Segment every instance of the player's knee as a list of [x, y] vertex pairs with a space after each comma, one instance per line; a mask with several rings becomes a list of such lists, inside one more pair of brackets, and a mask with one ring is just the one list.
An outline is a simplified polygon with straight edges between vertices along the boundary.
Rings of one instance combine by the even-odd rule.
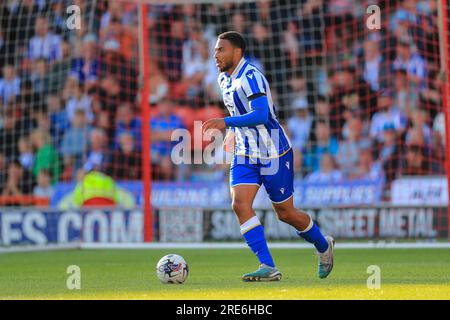
[[291, 219], [293, 213], [292, 210], [291, 210], [287, 208], [281, 207], [276, 209], [276, 213], [279, 220], [285, 222], [289, 222]]
[[232, 207], [233, 211], [237, 214], [244, 213], [249, 210], [251, 210], [251, 205], [246, 201], [245, 201], [238, 199], [233, 199], [232, 203]]

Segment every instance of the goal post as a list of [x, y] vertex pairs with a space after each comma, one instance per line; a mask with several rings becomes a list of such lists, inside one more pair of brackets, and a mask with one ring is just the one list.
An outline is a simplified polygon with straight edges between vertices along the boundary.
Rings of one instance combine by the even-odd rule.
[[[146, 242], [152, 242], [153, 238], [153, 218], [151, 199], [151, 163], [150, 148], [144, 148], [142, 154], [142, 169], [143, 175], [142, 179], [143, 183], [143, 194], [144, 240]], [[140, 78], [142, 82], [142, 92], [141, 97], [149, 97], [149, 85], [148, 76], [151, 71], [149, 67], [149, 59], [146, 58], [149, 51], [148, 38], [147, 11], [147, 6], [144, 4], [139, 4], [139, 41], [141, 74]], [[151, 135], [150, 134], [150, 116], [148, 99], [141, 98], [141, 115], [143, 120], [142, 137], [144, 146], [150, 146]]]
[[[448, 0], [438, 1], [439, 35], [440, 53], [440, 72], [442, 104], [445, 115], [446, 149], [447, 180], [449, 198], [450, 199], [450, 150], [449, 140], [450, 128], [449, 100], [450, 94], [450, 59], [449, 50], [450, 52], [449, 40], [450, 32], [449, 34], [450, 22], [449, 18], [450, 12], [450, 6]], [[450, 205], [448, 211], [448, 230], [450, 230]], [[450, 242], [450, 231], [448, 237]]]

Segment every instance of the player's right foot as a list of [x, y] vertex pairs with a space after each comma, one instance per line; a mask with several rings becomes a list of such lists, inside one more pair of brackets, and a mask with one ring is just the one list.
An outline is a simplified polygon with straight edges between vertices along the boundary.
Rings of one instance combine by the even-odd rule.
[[250, 273], [245, 274], [242, 276], [242, 280], [246, 282], [252, 282], [273, 281], [277, 281], [281, 280], [282, 275], [281, 273], [277, 268], [268, 266], [264, 264], [261, 264], [258, 270], [255, 271]]
[[329, 245], [328, 249], [324, 252], [322, 253], [318, 253], [319, 258], [318, 269], [318, 274], [320, 279], [326, 278], [331, 272], [333, 268], [333, 251], [335, 242], [333, 238], [331, 236], [327, 236], [325, 237]]

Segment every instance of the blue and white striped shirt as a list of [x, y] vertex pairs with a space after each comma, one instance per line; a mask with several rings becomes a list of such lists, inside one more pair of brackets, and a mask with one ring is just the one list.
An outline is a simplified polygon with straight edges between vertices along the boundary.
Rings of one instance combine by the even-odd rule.
[[278, 121], [275, 112], [275, 108], [267, 79], [263, 76], [262, 72], [243, 58], [230, 76], [225, 71], [219, 74], [218, 80], [222, 93], [224, 102], [231, 116], [237, 116], [245, 114], [252, 110], [249, 102], [249, 98], [255, 95], [262, 94], [266, 95], [269, 106], [269, 121], [265, 124], [248, 127], [236, 127], [232, 128], [236, 136], [235, 151], [235, 155], [244, 155], [257, 158], [275, 158], [279, 157], [288, 151], [291, 147], [291, 143], [284, 130]]

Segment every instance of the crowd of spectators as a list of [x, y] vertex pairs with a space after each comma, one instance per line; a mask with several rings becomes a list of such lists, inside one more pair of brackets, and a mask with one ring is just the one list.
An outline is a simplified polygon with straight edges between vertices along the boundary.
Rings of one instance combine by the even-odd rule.
[[[148, 9], [148, 73], [150, 113], [152, 171], [154, 180], [223, 180], [225, 175], [216, 173], [222, 168], [206, 165], [176, 166], [168, 159], [174, 143], [169, 140], [172, 130], [182, 128], [193, 130], [193, 121], [224, 114], [217, 79], [218, 72], [212, 56], [217, 34], [227, 30], [235, 30], [244, 34], [248, 43], [246, 58], [263, 70], [270, 83], [279, 118], [285, 126], [293, 144], [297, 178], [312, 182], [334, 182], [352, 179], [385, 179], [388, 185], [393, 179], [406, 175], [443, 174], [445, 130], [439, 87], [439, 45], [436, 1], [406, 0], [370, 1], [381, 6], [382, 24], [381, 30], [369, 30], [365, 25], [367, 1], [335, 0], [262, 0], [257, 2], [177, 5], [172, 4], [150, 5]], [[137, 180], [141, 178], [142, 130], [139, 87], [138, 9], [132, 2], [75, 0], [70, 4], [80, 5], [82, 13], [81, 30], [69, 30], [66, 25], [66, 2], [53, 0], [8, 0], [0, 4], [0, 193], [4, 195], [30, 194], [50, 196], [57, 181], [74, 181], [82, 171], [100, 170], [119, 180]]]

